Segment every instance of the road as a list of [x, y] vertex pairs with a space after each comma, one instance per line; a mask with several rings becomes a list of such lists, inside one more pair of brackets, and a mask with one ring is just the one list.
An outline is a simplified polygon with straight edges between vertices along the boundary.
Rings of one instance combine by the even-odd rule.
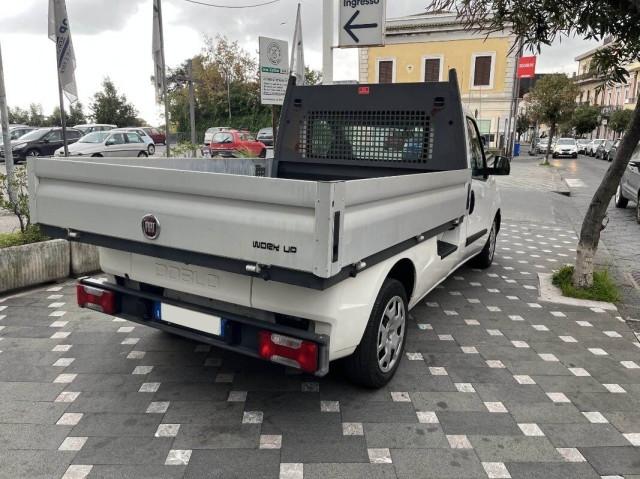
[[[536, 159], [515, 159], [512, 176], [499, 179], [504, 199], [504, 219], [494, 266], [484, 271], [463, 267], [411, 311], [407, 334], [407, 354], [391, 384], [375, 392], [350, 386], [336, 364], [326, 378], [317, 378], [196, 343], [76, 307], [73, 281], [42, 287], [22, 295], [0, 299], [0, 477], [58, 478], [111, 477], [236, 477], [293, 479], [386, 478], [415, 479], [466, 478], [587, 479], [640, 477], [640, 346], [629, 327], [614, 314], [596, 309], [555, 305], [538, 301], [538, 276], [574, 259], [580, 211], [606, 165], [587, 159], [557, 161], [555, 168], [538, 167]], [[584, 182], [570, 198], [555, 193], [561, 174]], [[626, 221], [625, 212], [612, 212], [612, 225]]]

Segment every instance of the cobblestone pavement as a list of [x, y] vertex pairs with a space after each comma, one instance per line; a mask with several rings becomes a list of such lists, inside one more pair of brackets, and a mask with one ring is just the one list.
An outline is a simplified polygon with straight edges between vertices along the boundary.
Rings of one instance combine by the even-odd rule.
[[504, 222], [495, 266], [484, 272], [463, 267], [412, 311], [405, 357], [393, 382], [378, 392], [351, 387], [336, 366], [327, 378], [316, 378], [177, 338], [154, 330], [75, 307], [72, 282], [0, 301], [0, 478], [164, 477], [265, 478], [536, 478], [543, 479], [640, 478], [640, 347], [622, 319], [602, 310], [545, 304], [538, 301], [537, 273], [548, 271], [572, 257], [576, 236], [571, 228], [539, 223]]

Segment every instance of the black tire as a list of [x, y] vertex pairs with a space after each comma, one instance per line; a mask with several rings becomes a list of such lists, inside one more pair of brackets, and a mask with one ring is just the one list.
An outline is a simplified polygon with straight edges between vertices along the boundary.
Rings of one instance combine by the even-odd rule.
[[142, 151], [136, 156], [141, 157], [147, 157], [149, 156], [146, 152]]
[[149, 144], [147, 150], [149, 156], [155, 154], [155, 145], [153, 144]]
[[629, 200], [623, 196], [621, 185], [618, 185], [615, 195], [614, 199], [616, 207], [622, 209], [626, 208], [628, 204]]
[[259, 154], [259, 158], [266, 158], [266, 149], [262, 149]]
[[573, 154], [572, 157], [573, 159], [577, 159], [578, 158], [578, 154], [576, 153], [577, 154]]
[[553, 159], [556, 159], [557, 158], [557, 154], [555, 153], [553, 153], [552, 156]]
[[[362, 339], [355, 352], [344, 361], [345, 373], [352, 382], [368, 388], [380, 388], [387, 384], [394, 375], [402, 360], [406, 335], [407, 324], [409, 316], [407, 295], [403, 286], [398, 280], [387, 278], [384, 282], [378, 294]], [[396, 336], [400, 336], [399, 344], [392, 354], [391, 361], [386, 363], [389, 368], [386, 372], [380, 364], [386, 355], [380, 360], [377, 346], [382, 339], [380, 328], [386, 319], [388, 325], [390, 320], [385, 313], [387, 309], [394, 301], [397, 305], [402, 304], [404, 318], [401, 330]]]
[[92, 157], [97, 157], [95, 158], [99, 157], [103, 157], [103, 155], [98, 153], [99, 154], [93, 154]]
[[489, 236], [485, 245], [479, 254], [471, 260], [470, 264], [474, 267], [482, 269], [487, 269], [492, 265], [495, 254], [495, 249], [497, 240], [498, 228], [497, 221], [494, 220]]
[[30, 149], [25, 152], [25, 160], [31, 157], [37, 157], [41, 156], [41, 152], [37, 149]]

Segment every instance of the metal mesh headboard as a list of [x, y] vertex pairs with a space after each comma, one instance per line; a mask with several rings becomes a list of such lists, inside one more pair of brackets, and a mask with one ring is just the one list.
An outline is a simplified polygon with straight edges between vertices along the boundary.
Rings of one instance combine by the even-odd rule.
[[404, 174], [461, 169], [467, 168], [463, 116], [455, 72], [451, 71], [449, 82], [408, 84], [344, 85], [297, 87], [294, 79], [290, 82], [282, 112], [274, 162], [274, 176], [286, 178], [329, 180], [378, 177]]

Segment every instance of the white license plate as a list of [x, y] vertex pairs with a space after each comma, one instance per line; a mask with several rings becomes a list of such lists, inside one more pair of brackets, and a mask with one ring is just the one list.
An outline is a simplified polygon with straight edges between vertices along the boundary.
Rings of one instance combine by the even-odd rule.
[[[159, 304], [159, 319], [163, 321], [188, 328], [213, 335], [222, 336], [222, 318], [212, 315], [202, 313], [186, 309], [163, 303]], [[158, 309], [155, 310], [157, 316]]]

